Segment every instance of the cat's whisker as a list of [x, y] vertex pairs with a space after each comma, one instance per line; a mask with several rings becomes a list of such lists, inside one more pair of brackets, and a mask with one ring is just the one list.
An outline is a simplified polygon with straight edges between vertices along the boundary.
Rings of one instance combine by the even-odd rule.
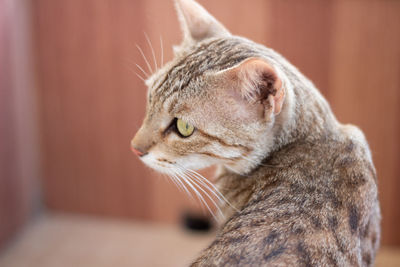
[[210, 182], [210, 181], [200, 174], [194, 170], [188, 169], [180, 165], [179, 166], [179, 167], [187, 172], [191, 173], [191, 177], [195, 178], [205, 187], [212, 193], [215, 195], [215, 196], [221, 203], [224, 202], [226, 203], [236, 211], [238, 211], [238, 209], [228, 201], [215, 185]]
[[[199, 179], [206, 183], [213, 188], [208, 190], [215, 192], [214, 193], [214, 194], [218, 194], [220, 197], [217, 198], [222, 202], [222, 200], [226, 203], [236, 211], [238, 211], [238, 209], [226, 199], [224, 195], [220, 192], [218, 188], [207, 179], [203, 176], [197, 172], [193, 170], [189, 169], [186, 170], [192, 173], [192, 174], [197, 176], [198, 178]], [[207, 188], [209, 188], [208, 185]]]
[[225, 200], [216, 192], [215, 188], [211, 188], [201, 179], [193, 174], [194, 173], [189, 172], [189, 169], [186, 169], [186, 174], [197, 181], [210, 192], [218, 199], [218, 201], [222, 202]]
[[163, 65], [164, 58], [164, 54], [163, 43], [162, 36], [160, 36], [160, 40], [161, 54], [161, 63], [160, 67], [164, 66]]
[[[211, 197], [200, 185], [196, 183], [196, 179], [195, 179], [187, 174], [189, 173], [184, 169], [180, 168], [181, 169], [181, 173], [189, 180], [201, 190], [210, 200], [216, 208], [220, 215], [224, 218], [224, 215], [221, 210], [219, 206], [215, 201], [214, 198]], [[214, 218], [217, 220], [217, 219], [215, 216]]]
[[137, 73], [135, 72], [133, 73], [141, 80], [145, 83], [146, 80], [141, 76]]
[[[188, 185], [188, 182], [184, 176], [178, 171], [180, 170], [175, 170], [175, 177], [182, 183], [185, 188], [187, 187], [184, 184], [185, 181]], [[201, 205], [200, 206], [203, 212], [206, 213], [205, 208], [202, 201], [199, 197], [197, 193], [199, 192], [195, 192], [191, 186], [192, 189], [195, 193], [197, 198]], [[195, 201], [192, 193], [188, 192], [190, 191], [186, 189], [187, 191], [188, 195], [189, 194], [192, 201]]]
[[[193, 178], [188, 177], [186, 178], [191, 180], [190, 181], [200, 189], [210, 200], [213, 204], [217, 210], [218, 213], [220, 214], [221, 218], [225, 218], [225, 217], [219, 205], [215, 202], [214, 198], [207, 193], [197, 182], [199, 182], [199, 181]], [[214, 219], [218, 221], [218, 217], [214, 216], [212, 217], [216, 218]]]
[[180, 188], [183, 188], [187, 195], [193, 200], [193, 196], [182, 181], [181, 180], [176, 174], [171, 174], [171, 177], [173, 177], [177, 183], [178, 184], [182, 187]]
[[134, 70], [130, 67], [128, 66], [127, 65], [128, 70], [132, 72], [134, 74], [140, 79], [144, 82], [145, 82], [145, 79]]
[[135, 63], [136, 67], [141, 71], [142, 71], [143, 74], [147, 77], [149, 77], [149, 74], [145, 71], [144, 70], [141, 66]]
[[180, 192], [183, 192], [183, 188], [177, 183], [174, 177], [172, 177], [172, 175], [169, 171], [168, 174], [163, 173], [162, 175], [167, 178], [167, 181], [172, 181], [176, 187], [177, 187]]
[[145, 37], [148, 44], [151, 50], [153, 58], [153, 61], [155, 65], [155, 71], [159, 70], [158, 69], [158, 67], [156, 59], [155, 52], [153, 48], [152, 44], [147, 34], [146, 33], [145, 31], [144, 33]]
[[[204, 198], [198, 191], [192, 183], [194, 183], [191, 180], [186, 177], [183, 173], [179, 171], [182, 178], [184, 178], [183, 180], [193, 191], [201, 203], [203, 203], [205, 206], [215, 219], [216, 219], [216, 217], [214, 213], [211, 208], [210, 208], [208, 204], [204, 199]], [[198, 188], [202, 189], [201, 188], [196, 184]]]
[[139, 46], [139, 45], [136, 44], [136, 46], [143, 58], [150, 72], [153, 73], [153, 70], [143, 51]]
[[165, 179], [166, 179], [168, 183], [170, 183], [170, 179], [171, 180], [169, 176], [167, 174], [163, 173], [161, 173], [161, 176]]

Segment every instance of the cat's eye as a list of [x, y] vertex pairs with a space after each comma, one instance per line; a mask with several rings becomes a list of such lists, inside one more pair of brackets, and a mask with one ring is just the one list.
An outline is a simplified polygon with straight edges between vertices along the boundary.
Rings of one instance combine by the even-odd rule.
[[176, 122], [176, 127], [180, 135], [182, 135], [184, 137], [188, 137], [192, 135], [194, 131], [194, 126], [180, 119], [177, 119]]

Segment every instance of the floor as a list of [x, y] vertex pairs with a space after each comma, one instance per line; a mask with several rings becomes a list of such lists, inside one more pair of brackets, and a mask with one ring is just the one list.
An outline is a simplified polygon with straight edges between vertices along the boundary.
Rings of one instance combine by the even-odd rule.
[[[56, 214], [43, 216], [38, 219], [26, 228], [22, 234], [0, 254], [0, 267], [7, 267], [88, 267], [92, 266], [101, 267], [117, 266], [121, 267], [144, 266], [156, 267], [161, 266], [187, 266], [199, 252], [209, 244], [213, 238], [213, 234], [198, 234], [189, 232], [170, 226], [145, 223], [135, 223], [78, 216]], [[382, 248], [378, 257], [376, 266], [381, 267], [400, 266], [400, 249]]]

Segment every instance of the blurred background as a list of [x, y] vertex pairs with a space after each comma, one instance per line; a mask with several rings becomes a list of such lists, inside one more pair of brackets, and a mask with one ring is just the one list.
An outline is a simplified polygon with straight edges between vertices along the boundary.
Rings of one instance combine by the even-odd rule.
[[[149, 170], [131, 153], [129, 143], [144, 117], [146, 88], [132, 70], [140, 72], [134, 64], [146, 65], [135, 44], [142, 48], [147, 58], [152, 59], [151, 50], [145, 38], [145, 32], [153, 44], [157, 60], [161, 60], [161, 37], [165, 62], [172, 58], [172, 45], [179, 43], [181, 36], [172, 1], [148, 0], [71, 0], [65, 1], [43, 0], [0, 0], [0, 266], [178, 266], [189, 262], [212, 238], [212, 234], [190, 234], [180, 230], [182, 214], [188, 210], [199, 211], [199, 207], [164, 178]], [[198, 0], [234, 34], [241, 35], [266, 45], [281, 53], [313, 81], [327, 99], [340, 122], [356, 124], [363, 130], [370, 144], [379, 179], [379, 189], [382, 208], [382, 250], [378, 262], [378, 266], [399, 266], [399, 253], [395, 246], [400, 246], [400, 98], [400, 1], [385, 0], [377, 1], [305, 0], [301, 1], [255, 0]]]

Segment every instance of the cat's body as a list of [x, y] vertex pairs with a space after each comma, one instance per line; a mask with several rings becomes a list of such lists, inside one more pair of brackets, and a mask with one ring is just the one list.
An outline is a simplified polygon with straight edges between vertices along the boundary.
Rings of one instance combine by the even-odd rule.
[[239, 208], [240, 212], [233, 212], [229, 206], [225, 206], [226, 214], [232, 214], [220, 231], [216, 239], [195, 262], [194, 266], [370, 266], [373, 262], [379, 241], [379, 207], [377, 196], [375, 171], [368, 155], [368, 149], [359, 130], [350, 126], [346, 126], [341, 129], [341, 134], [325, 133], [313, 140], [300, 140], [286, 145], [274, 152], [262, 163], [266, 166], [261, 166], [245, 177], [229, 173], [221, 174], [217, 181], [222, 192], [235, 207]]
[[[142, 127], [132, 142], [133, 149], [149, 166], [194, 184], [198, 177], [190, 168], [199, 168], [215, 164], [219, 165], [219, 172], [216, 183], [227, 200], [221, 204], [225, 220], [216, 239], [193, 264], [193, 266], [371, 266], [379, 245], [380, 233], [380, 215], [376, 176], [369, 149], [362, 132], [355, 127], [338, 123], [325, 100], [311, 82], [281, 56], [272, 50], [243, 38], [233, 36], [195, 2], [190, 0], [179, 0], [178, 6], [185, 35], [184, 43], [177, 49], [176, 58], [156, 73], [147, 81], [149, 92], [147, 114]], [[186, 129], [180, 128], [183, 122]]]

